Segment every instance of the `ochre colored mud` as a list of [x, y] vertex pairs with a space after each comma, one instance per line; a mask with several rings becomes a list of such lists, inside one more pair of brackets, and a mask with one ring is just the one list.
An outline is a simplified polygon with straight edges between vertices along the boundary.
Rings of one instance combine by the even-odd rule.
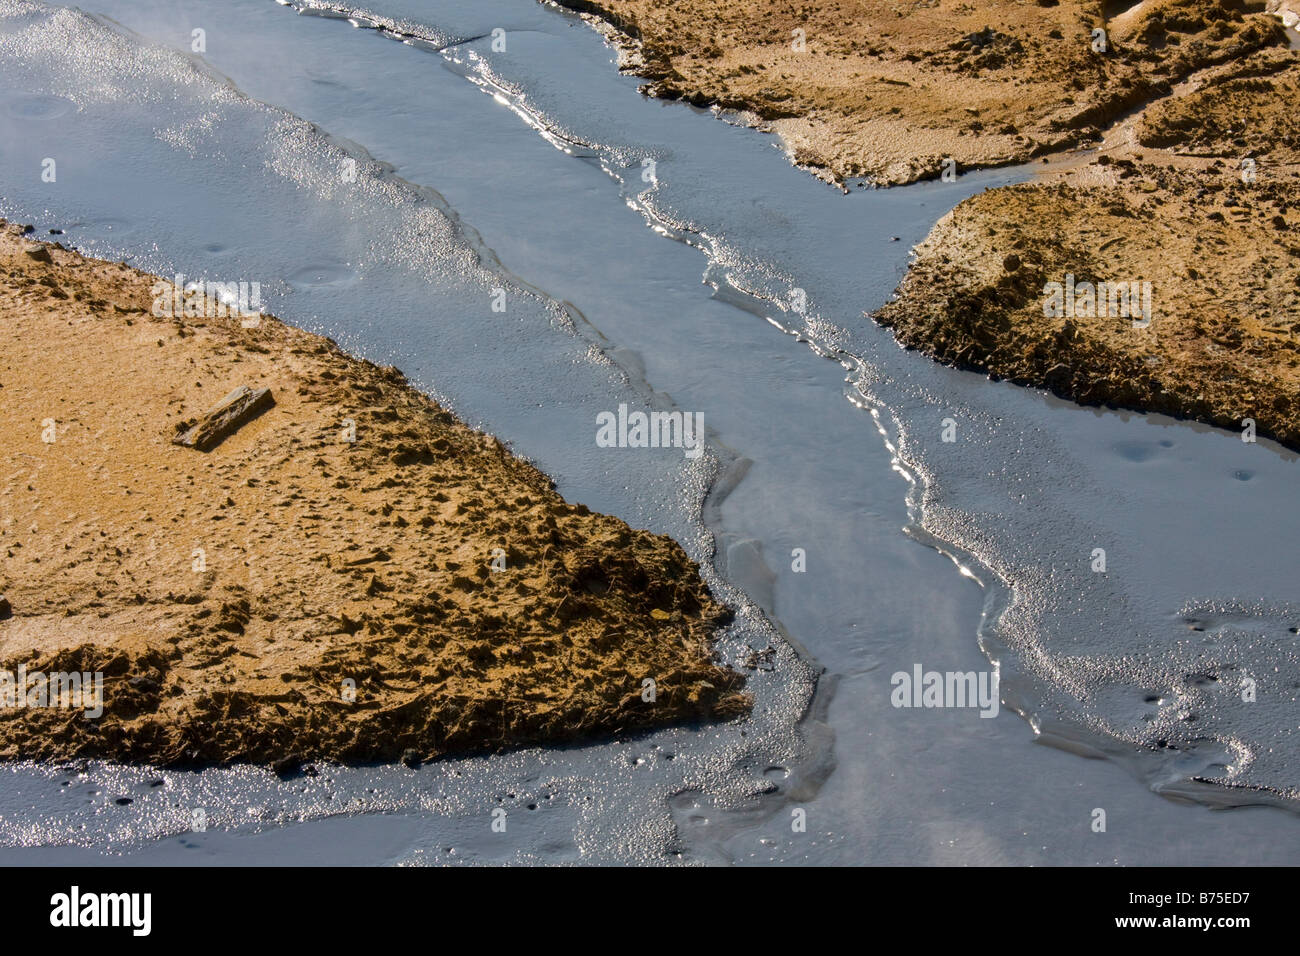
[[[253, 329], [234, 318], [157, 318], [152, 314], [151, 275], [27, 241], [7, 225], [0, 243], [0, 588], [13, 610], [0, 621], [0, 669], [104, 673], [104, 715], [94, 720], [66, 708], [0, 707], [0, 757], [51, 759], [99, 757], [164, 764], [271, 763], [285, 769], [309, 760], [406, 760], [618, 734], [677, 722], [729, 718], [748, 711], [742, 676], [713, 660], [713, 634], [730, 613], [712, 600], [694, 564], [675, 542], [561, 500], [543, 474], [456, 420], [390, 369], [353, 359], [327, 340], [265, 318]], [[275, 405], [206, 454], [170, 443], [179, 423], [196, 418], [238, 385], [271, 388]], [[642, 698], [646, 678], [657, 684], [652, 703]]]

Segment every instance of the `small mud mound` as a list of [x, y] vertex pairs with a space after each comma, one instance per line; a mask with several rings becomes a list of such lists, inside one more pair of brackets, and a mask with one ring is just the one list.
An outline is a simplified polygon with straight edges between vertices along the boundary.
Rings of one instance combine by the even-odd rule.
[[[1250, 435], [1266, 435], [1300, 450], [1300, 284], [1293, 266], [1300, 251], [1292, 225], [1300, 199], [1294, 106], [1298, 71], [1291, 56], [1266, 53], [1209, 72], [1195, 89], [1154, 106], [1137, 123], [1143, 146], [1108, 149], [1088, 165], [1072, 167], [1052, 180], [989, 191], [964, 202], [938, 224], [921, 247], [897, 297], [874, 315], [907, 346], [921, 349], [942, 361], [1057, 393], [1085, 404], [1106, 404], [1191, 418]], [[1139, 295], [1150, 316], [1126, 308], [1125, 295]]]

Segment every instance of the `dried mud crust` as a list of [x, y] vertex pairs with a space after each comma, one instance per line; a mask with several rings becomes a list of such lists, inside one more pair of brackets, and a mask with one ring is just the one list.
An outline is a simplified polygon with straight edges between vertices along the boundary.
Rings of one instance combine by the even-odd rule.
[[[694, 564], [674, 541], [563, 501], [545, 476], [408, 385], [398, 371], [349, 357], [331, 342], [266, 317], [251, 330], [228, 318], [157, 318], [151, 312], [151, 275], [19, 238], [20, 228], [0, 223], [0, 463], [0, 588], [13, 610], [0, 624], [0, 668], [104, 673], [104, 715], [87, 720], [79, 710], [0, 707], [0, 758], [97, 757], [171, 765], [406, 760], [604, 736], [686, 721], [733, 718], [749, 711], [741, 675], [716, 663], [711, 643], [731, 613], [712, 599]], [[236, 385], [271, 388], [276, 404], [206, 454], [170, 444], [177, 423], [199, 415]], [[647, 677], [657, 683], [653, 703], [642, 699]]]
[[[749, 111], [782, 136], [795, 160], [836, 181], [863, 175], [884, 186], [937, 176], [949, 156], [962, 168], [1010, 164], [1089, 141], [1119, 117], [1160, 96], [1191, 73], [1286, 41], [1280, 20], [1264, 12], [1263, 0], [1144, 0], [1140, 3], [1012, 0], [900, 2], [893, 0], [839, 0], [802, 4], [774, 0], [559, 0], [561, 5], [600, 17], [636, 42], [633, 71], [646, 78], [652, 95]], [[1106, 30], [1106, 52], [1094, 52], [1094, 29]]]
[[[992, 190], [968, 200], [939, 222], [921, 246], [896, 298], [874, 315], [904, 343], [948, 363], [1049, 390], [1079, 402], [1161, 412], [1240, 430], [1245, 419], [1254, 419], [1258, 433], [1300, 450], [1300, 245], [1295, 224], [1300, 215], [1300, 125], [1294, 108], [1300, 97], [1300, 75], [1293, 53], [1270, 51], [1209, 71], [1187, 89], [1150, 107], [1088, 162], [1034, 183]], [[1047, 282], [1065, 283], [1067, 274], [1079, 281], [1151, 282], [1151, 325], [1138, 328], [1128, 316], [1045, 317], [1043, 307]]]

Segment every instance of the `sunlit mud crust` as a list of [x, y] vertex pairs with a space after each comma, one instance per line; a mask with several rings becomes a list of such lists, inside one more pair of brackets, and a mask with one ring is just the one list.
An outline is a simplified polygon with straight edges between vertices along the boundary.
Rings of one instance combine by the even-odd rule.
[[[5, 518], [0, 537], [6, 610], [0, 623], [0, 694], [18, 692], [2, 675], [26, 674], [23, 702], [0, 708], [0, 756], [11, 759], [105, 758], [162, 765], [265, 763], [289, 770], [306, 761], [421, 761], [446, 755], [615, 735], [676, 723], [728, 719], [749, 711], [741, 674], [714, 663], [713, 636], [732, 613], [712, 599], [694, 564], [674, 541], [563, 501], [542, 473], [508, 453], [493, 437], [469, 430], [390, 368], [351, 358], [330, 341], [264, 316], [156, 315], [174, 300], [149, 274], [20, 238], [22, 227], [6, 226], [0, 239], [4, 428], [0, 456], [19, 465], [0, 488]], [[171, 444], [174, 432], [239, 385], [270, 389], [275, 403], [206, 453]], [[36, 697], [37, 674], [85, 677], [75, 701], [64, 682]]]

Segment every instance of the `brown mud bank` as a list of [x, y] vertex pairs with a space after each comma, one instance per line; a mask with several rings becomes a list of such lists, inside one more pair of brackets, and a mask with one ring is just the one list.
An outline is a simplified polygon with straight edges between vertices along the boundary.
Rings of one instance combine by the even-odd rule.
[[[731, 613], [712, 599], [695, 565], [675, 542], [562, 500], [544, 474], [458, 421], [391, 369], [352, 358], [327, 341], [264, 316], [251, 328], [238, 317], [158, 317], [154, 312], [154, 276], [20, 238], [20, 227], [0, 225], [0, 590], [9, 606], [0, 605], [0, 758], [98, 758], [180, 765], [405, 760], [614, 735], [681, 722], [730, 718], [749, 711], [742, 676], [715, 661], [712, 639]], [[239, 386], [271, 391], [237, 415], [237, 428], [204, 453], [172, 442]], [[87, 717], [95, 702], [60, 694], [54, 707], [34, 690], [41, 675], [102, 673], [102, 716]], [[20, 670], [33, 685], [15, 693]]]
[[1137, 3], [1090, 0], [927, 0], [833, 0], [804, 4], [773, 0], [559, 0], [559, 4], [603, 19], [628, 38], [626, 67], [646, 80], [649, 94], [746, 111], [783, 138], [795, 161], [837, 181], [862, 175], [883, 186], [938, 176], [949, 157], [960, 169], [1011, 164], [1087, 142], [1128, 112], [1160, 96], [1194, 72], [1285, 41], [1280, 19], [1264, 14], [1264, 0], [1143, 0]]

